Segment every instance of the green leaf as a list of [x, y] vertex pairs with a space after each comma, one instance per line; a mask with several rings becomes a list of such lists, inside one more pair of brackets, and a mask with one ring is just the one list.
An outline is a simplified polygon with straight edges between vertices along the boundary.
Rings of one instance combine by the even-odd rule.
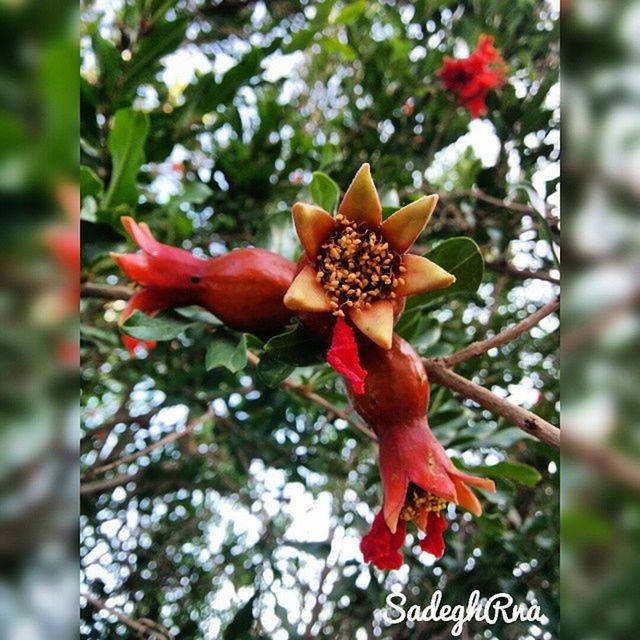
[[347, 25], [351, 24], [357, 20], [362, 14], [366, 10], [367, 4], [366, 0], [357, 0], [357, 1], [348, 3], [338, 14], [333, 22], [336, 24]]
[[321, 172], [314, 172], [309, 187], [309, 192], [314, 203], [329, 212], [333, 212], [336, 208], [340, 192], [337, 184], [327, 175]]
[[86, 166], [80, 166], [80, 187], [82, 200], [83, 199], [88, 196], [99, 197], [103, 194], [103, 182], [92, 169]]
[[180, 315], [192, 321], [195, 321], [219, 327], [223, 324], [215, 315], [201, 307], [196, 305], [177, 308], [174, 310]]
[[286, 364], [294, 366], [304, 366], [324, 362], [326, 347], [315, 338], [299, 321], [291, 330], [275, 336], [268, 340], [264, 347], [265, 354]]
[[207, 185], [201, 182], [192, 182], [184, 185], [184, 192], [180, 199], [180, 200], [196, 204], [203, 204], [206, 200], [210, 198], [214, 191]]
[[349, 45], [340, 41], [337, 37], [332, 37], [326, 36], [319, 41], [319, 45], [326, 51], [340, 55], [345, 62], [351, 62], [357, 58], [357, 55], [354, 49]]
[[328, 22], [329, 16], [336, 0], [325, 0], [320, 4], [316, 4], [316, 15], [309, 24], [308, 28], [302, 30], [292, 35], [291, 42], [283, 47], [283, 53], [287, 54], [304, 49], [310, 45], [316, 35], [324, 29]]
[[119, 52], [115, 46], [109, 41], [103, 38], [99, 32], [96, 24], [91, 37], [92, 49], [95, 55], [97, 64], [100, 72], [100, 81], [107, 95], [112, 92], [115, 86], [116, 80], [120, 71], [120, 67], [122, 60]]
[[104, 209], [124, 204], [135, 207], [138, 200], [138, 191], [136, 179], [140, 167], [144, 161], [144, 145], [148, 133], [149, 121], [147, 114], [127, 107], [116, 112], [108, 141], [108, 146], [111, 153], [113, 166], [110, 184], [102, 203]]
[[80, 337], [81, 341], [89, 341], [99, 346], [104, 345], [112, 348], [117, 347], [119, 343], [118, 339], [114, 333], [110, 331], [106, 331], [90, 325], [84, 324], [80, 326]]
[[273, 388], [278, 386], [284, 380], [294, 371], [295, 367], [289, 364], [283, 362], [265, 353], [261, 358], [257, 368], [257, 374], [259, 379], [266, 385]]
[[216, 334], [207, 347], [205, 362], [206, 370], [209, 371], [219, 367], [223, 367], [235, 374], [247, 365], [247, 339], [244, 333], [239, 341], [236, 345], [226, 336]]
[[440, 296], [464, 293], [468, 294], [476, 292], [482, 280], [484, 272], [484, 262], [479, 247], [471, 238], [463, 237], [455, 237], [442, 242], [425, 256], [429, 259], [456, 276], [456, 282], [449, 287], [407, 298], [407, 310], [424, 306]]
[[163, 56], [173, 52], [183, 40], [189, 21], [189, 17], [182, 17], [172, 22], [166, 21], [154, 24], [141, 41], [135, 53], [126, 67], [122, 92], [125, 93], [134, 89], [147, 78], [152, 76], [156, 68], [156, 64]]
[[163, 341], [172, 340], [185, 330], [189, 325], [173, 319], [161, 317], [152, 318], [139, 310], [135, 310], [131, 316], [126, 320], [122, 327], [124, 333], [139, 340], [150, 341]]
[[226, 627], [222, 635], [223, 640], [233, 640], [238, 639], [243, 640], [249, 637], [249, 632], [253, 624], [253, 605], [259, 594], [257, 590], [252, 597], [238, 610], [233, 619]]
[[508, 461], [503, 461], [494, 465], [486, 466], [476, 466], [468, 468], [457, 461], [454, 462], [456, 466], [475, 475], [484, 476], [497, 479], [506, 479], [530, 486], [534, 486], [540, 481], [542, 476], [537, 469], [527, 464]]

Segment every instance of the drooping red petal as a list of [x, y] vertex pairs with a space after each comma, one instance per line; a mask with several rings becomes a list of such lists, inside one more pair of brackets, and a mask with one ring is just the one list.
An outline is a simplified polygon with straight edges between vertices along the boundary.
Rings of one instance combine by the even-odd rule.
[[351, 385], [354, 392], [359, 395], [363, 394], [365, 390], [365, 379], [367, 372], [361, 367], [357, 346], [353, 329], [348, 325], [342, 317], [338, 317], [337, 321], [334, 328], [331, 346], [327, 354], [327, 361], [335, 370], [346, 378]]
[[396, 532], [392, 534], [385, 521], [383, 511], [380, 511], [375, 518], [370, 531], [364, 536], [360, 544], [360, 549], [363, 555], [365, 562], [372, 562], [377, 568], [385, 570], [394, 569], [398, 569], [402, 566], [403, 560], [402, 554], [399, 551], [404, 541], [406, 534], [406, 524], [404, 520], [400, 520], [397, 527]]
[[443, 534], [446, 529], [446, 520], [442, 513], [430, 511], [428, 515], [426, 532], [426, 537], [419, 541], [420, 548], [424, 551], [430, 553], [439, 558], [443, 555], [445, 547], [445, 543], [443, 538]]

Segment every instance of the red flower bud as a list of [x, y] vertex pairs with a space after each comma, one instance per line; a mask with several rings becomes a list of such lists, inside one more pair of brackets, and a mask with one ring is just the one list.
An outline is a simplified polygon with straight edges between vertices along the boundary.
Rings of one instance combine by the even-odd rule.
[[[160, 243], [153, 237], [146, 223], [137, 224], [132, 218], [124, 217], [123, 223], [129, 234], [142, 250], [142, 254], [112, 254], [113, 258], [129, 278], [144, 287], [132, 297], [120, 319], [122, 324], [136, 308], [151, 315], [163, 309], [194, 304], [201, 305], [213, 313], [225, 324], [234, 329], [264, 334], [281, 328], [292, 315], [284, 305], [283, 298], [296, 273], [295, 264], [271, 252], [260, 249], [239, 249], [216, 258], [202, 259], [185, 250]], [[126, 346], [132, 351], [139, 343], [136, 339], [123, 337]]]

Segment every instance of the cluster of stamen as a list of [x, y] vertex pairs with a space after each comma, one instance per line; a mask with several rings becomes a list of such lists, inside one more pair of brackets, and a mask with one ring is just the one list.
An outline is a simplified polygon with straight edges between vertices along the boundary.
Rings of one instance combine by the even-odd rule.
[[327, 294], [334, 316], [345, 316], [345, 307], [353, 309], [361, 309], [370, 307], [372, 302], [383, 299], [392, 299], [396, 297], [394, 290], [399, 284], [404, 284], [403, 273], [407, 270], [401, 263], [401, 256], [396, 252], [384, 240], [379, 232], [369, 229], [364, 225], [349, 221], [339, 214], [335, 217], [339, 225], [336, 230], [322, 247], [317, 259], [317, 281], [321, 283]]
[[441, 512], [446, 506], [448, 501], [440, 497], [430, 493], [411, 483], [408, 490], [406, 500], [400, 515], [401, 518], [408, 521], [413, 521], [417, 519], [422, 512], [427, 511]]

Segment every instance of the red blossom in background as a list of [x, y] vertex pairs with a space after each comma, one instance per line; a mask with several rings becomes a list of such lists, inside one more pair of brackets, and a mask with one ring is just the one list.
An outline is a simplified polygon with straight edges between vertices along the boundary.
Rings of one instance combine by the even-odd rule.
[[457, 94], [459, 103], [469, 110], [472, 117], [478, 117], [486, 112], [485, 100], [488, 92], [504, 83], [505, 79], [506, 66], [499, 52], [495, 49], [492, 36], [480, 35], [476, 49], [468, 58], [456, 59], [445, 57], [443, 65], [437, 74], [442, 80], [445, 88]]
[[57, 361], [65, 367], [78, 368], [80, 360], [80, 353], [76, 327], [74, 322], [78, 313], [80, 297], [80, 195], [78, 186], [72, 183], [63, 182], [56, 186], [56, 198], [60, 208], [65, 213], [67, 220], [45, 230], [42, 240], [49, 254], [55, 262], [59, 277], [51, 297], [53, 304], [48, 315], [49, 319], [54, 318], [63, 325], [68, 325], [65, 329], [66, 335], [60, 337], [55, 349]]

